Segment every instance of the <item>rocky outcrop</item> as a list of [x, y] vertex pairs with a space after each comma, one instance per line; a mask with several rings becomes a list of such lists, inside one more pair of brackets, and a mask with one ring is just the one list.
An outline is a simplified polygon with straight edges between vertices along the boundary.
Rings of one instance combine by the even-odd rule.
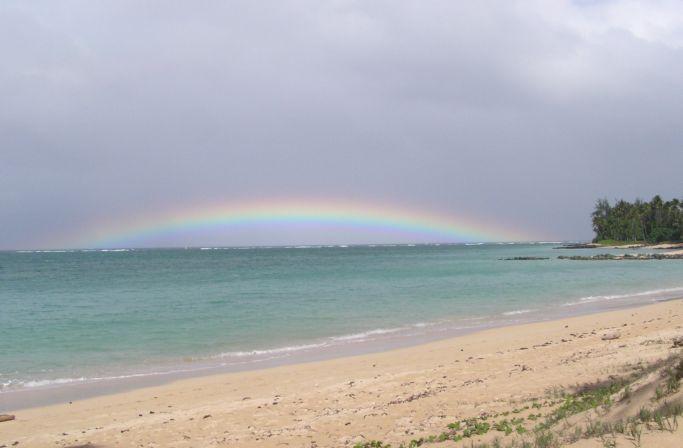
[[596, 243], [568, 243], [570, 244], [565, 244], [561, 246], [555, 247], [553, 248], [556, 249], [592, 249], [601, 247], [601, 245]]
[[639, 253], [635, 254], [622, 254], [618, 255], [610, 254], [599, 254], [591, 256], [558, 256], [558, 259], [567, 260], [595, 261], [608, 260], [660, 260], [683, 259], [683, 253], [674, 253], [652, 254]]
[[644, 243], [638, 243], [614, 245], [608, 245], [597, 243], [569, 243], [553, 248], [556, 249], [596, 249], [600, 248], [605, 249], [649, 249], [662, 250], [683, 249], [683, 243], [662, 243], [653, 245]]
[[651, 249], [670, 250], [673, 249], [683, 249], [683, 243], [662, 243], [648, 247]]

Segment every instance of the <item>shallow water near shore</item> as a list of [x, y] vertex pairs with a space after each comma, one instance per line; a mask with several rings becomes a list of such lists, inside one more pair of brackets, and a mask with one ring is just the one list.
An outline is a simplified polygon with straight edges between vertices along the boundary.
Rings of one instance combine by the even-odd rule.
[[[301, 362], [389, 349], [447, 337], [491, 327], [549, 319], [647, 303], [683, 295], [683, 261], [677, 260], [575, 262], [555, 258], [570, 251], [553, 249], [557, 244], [514, 244], [253, 248], [158, 249], [105, 251], [0, 252], [0, 410], [53, 402], [202, 374], [252, 369], [293, 362]], [[504, 261], [503, 257], [550, 257], [546, 260]], [[580, 250], [587, 255], [606, 250]]]

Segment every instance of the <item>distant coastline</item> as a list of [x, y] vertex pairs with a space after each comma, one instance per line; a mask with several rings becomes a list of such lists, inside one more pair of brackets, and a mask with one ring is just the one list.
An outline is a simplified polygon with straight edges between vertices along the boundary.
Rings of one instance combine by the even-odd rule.
[[675, 198], [669, 201], [664, 201], [656, 194], [649, 203], [638, 199], [632, 203], [620, 199], [613, 205], [606, 199], [599, 199], [591, 216], [595, 238], [590, 242], [564, 244], [554, 249], [617, 249], [624, 250], [635, 249], [649, 251], [668, 250], [662, 253], [635, 253], [617, 254], [603, 253], [586, 256], [580, 255], [568, 256], [560, 255], [558, 259], [573, 260], [650, 260], [683, 259], [683, 201]]
[[683, 242], [672, 242], [653, 244], [645, 242], [628, 242], [606, 241], [596, 242], [570, 243], [555, 247], [557, 249], [638, 249], [661, 250], [672, 250], [683, 249]]
[[[554, 249], [620, 249], [624, 250], [633, 249], [638, 249], [642, 252], [631, 253], [622, 253], [618, 254], [604, 253], [586, 256], [582, 255], [570, 255], [572, 256], [561, 255], [556, 258], [566, 260], [592, 261], [599, 260], [676, 260], [683, 259], [683, 243], [661, 243], [657, 244], [639, 243], [631, 243], [615, 244], [611, 241], [606, 243], [574, 243], [556, 247]], [[643, 252], [641, 250], [650, 251], [667, 251], [665, 252], [653, 253]]]

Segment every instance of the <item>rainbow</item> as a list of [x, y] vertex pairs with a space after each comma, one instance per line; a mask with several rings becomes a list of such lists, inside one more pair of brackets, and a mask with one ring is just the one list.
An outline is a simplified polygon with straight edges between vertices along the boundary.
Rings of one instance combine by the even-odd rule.
[[303, 224], [319, 226], [333, 226], [364, 230], [401, 232], [411, 235], [430, 238], [435, 242], [531, 241], [529, 235], [490, 224], [480, 219], [439, 215], [417, 210], [367, 203], [325, 199], [321, 200], [293, 200], [261, 201], [202, 206], [146, 215], [121, 223], [99, 224], [64, 242], [70, 247], [118, 247], [128, 244], [138, 244], [178, 232], [200, 232], [204, 230], [224, 229], [228, 230], [243, 226], [266, 224], [282, 225]]

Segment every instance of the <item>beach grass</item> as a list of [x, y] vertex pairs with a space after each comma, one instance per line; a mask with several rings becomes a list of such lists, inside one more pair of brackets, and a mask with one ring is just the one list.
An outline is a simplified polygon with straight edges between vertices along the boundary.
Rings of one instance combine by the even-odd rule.
[[[399, 443], [398, 448], [415, 448], [430, 444], [440, 444], [446, 442], [472, 441], [461, 446], [472, 448], [555, 448], [584, 439], [599, 438], [605, 446], [616, 446], [615, 437], [621, 435], [631, 440], [636, 447], [640, 447], [643, 430], [672, 432], [678, 430], [678, 419], [683, 413], [683, 397], [676, 397], [672, 402], [666, 399], [680, 392], [680, 383], [683, 378], [683, 355], [676, 353], [666, 359], [640, 366], [629, 375], [577, 386], [571, 391], [553, 391], [543, 402], [535, 401], [528, 405], [500, 413], [462, 420], [449, 423], [443, 432]], [[629, 403], [633, 393], [631, 389], [634, 384], [653, 372], [660, 372], [653, 381], [657, 383], [650, 401], [652, 406], [644, 406], [628, 418], [612, 419], [601, 419], [598, 410], [606, 413], [614, 407]], [[357, 444], [352, 448], [391, 448], [390, 444], [377, 440]], [[497, 434], [491, 441], [481, 442], [472, 440], [477, 436], [484, 436], [493, 430]], [[546, 408], [546, 413], [541, 412], [510, 418], [498, 418]], [[580, 414], [586, 414], [583, 419], [575, 419]], [[534, 423], [542, 417], [543, 421]]]

